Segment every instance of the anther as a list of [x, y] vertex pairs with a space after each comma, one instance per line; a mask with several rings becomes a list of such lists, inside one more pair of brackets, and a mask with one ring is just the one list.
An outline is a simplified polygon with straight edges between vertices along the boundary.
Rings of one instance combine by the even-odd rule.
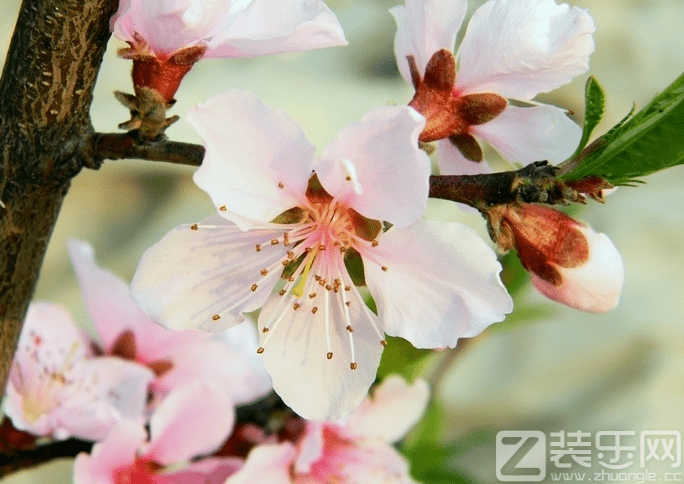
[[257, 350], [258, 355], [259, 354], [262, 354], [264, 352], [264, 348], [263, 347], [259, 347]]
[[291, 262], [288, 260], [283, 260], [281, 263], [284, 267], [288, 265]]
[[261, 244], [256, 244], [256, 251], [261, 251], [262, 249], [262, 248]]
[[357, 364], [356, 362], [352, 362], [351, 364], [350, 362], [350, 369], [352, 370], [356, 370], [357, 368]]
[[212, 320], [214, 321], [218, 321], [220, 319], [220, 315], [218, 314], [216, 314], [212, 316]]
[[345, 304], [349, 307], [351, 306], [351, 301], [347, 301]]
[[380, 340], [382, 341], [380, 342], [383, 347], [386, 347], [387, 345], [387, 341], [383, 339], [384, 340]]
[[381, 269], [386, 272], [388, 270], [387, 266], [382, 266]]
[[271, 245], [277, 245], [279, 242], [279, 240], [277, 239], [273, 239], [270, 241]]
[[289, 235], [286, 231], [283, 235], [284, 244], [285, 246], [289, 245]]
[[316, 297], [316, 293], [311, 293], [310, 295], [309, 293], [309, 298], [311, 298], [312, 299]]
[[279, 292], [279, 295], [282, 296], [286, 294], [286, 290], [285, 289], [281, 289]]
[[264, 327], [262, 330], [263, 333], [267, 333], [269, 330], [268, 328]]
[[341, 247], [340, 248], [340, 252], [342, 253], [346, 252], [347, 248], [343, 246]]
[[293, 310], [297, 310], [300, 306], [300, 304], [298, 303], [294, 303], [293, 306]]
[[284, 184], [281, 182], [278, 183], [278, 188], [282, 188], [280, 189], [284, 188]]
[[345, 291], [350, 291], [351, 289], [352, 288], [348, 285], [345, 286]]
[[327, 356], [327, 359], [332, 359], [333, 355], [333, 353], [332, 352], [328, 352], [326, 356]]
[[253, 284], [250, 289], [251, 289], [252, 292], [256, 291], [258, 287], [258, 285], [257, 284]]
[[267, 269], [262, 269], [260, 272], [260, 273], [262, 276], [266, 276], [268, 273]]
[[349, 333], [353, 332], [353, 327], [350, 325], [349, 324], [346, 328], [348, 332], [351, 332]]
[[191, 230], [196, 231], [198, 230], [198, 225], [196, 224], [194, 224], [190, 226]]
[[311, 247], [306, 247], [305, 250], [306, 252], [310, 252], [314, 249]]
[[352, 180], [351, 176], [348, 175], [344, 178], [348, 181], [351, 181]]
[[317, 312], [318, 308], [319, 307], [313, 307], [312, 309], [312, 313], [316, 314], [315, 313]]
[[326, 248], [327, 247], [323, 244], [320, 244], [318, 247], [318, 248], [320, 251], [324, 251]]
[[320, 281], [321, 279], [321, 277], [319, 275], [315, 275], [314, 278], [316, 281]]
[[292, 251], [288, 251], [287, 254], [288, 259], [293, 259], [295, 256], [294, 252]]
[[329, 291], [332, 290], [332, 286], [330, 284], [326, 284], [325, 287], [325, 289]]
[[220, 211], [225, 211], [223, 212], [227, 211], [227, 207], [224, 205], [220, 207], [219, 208]]
[[371, 243], [372, 247], [376, 247], [380, 244], [379, 243], [377, 240], [373, 240]]

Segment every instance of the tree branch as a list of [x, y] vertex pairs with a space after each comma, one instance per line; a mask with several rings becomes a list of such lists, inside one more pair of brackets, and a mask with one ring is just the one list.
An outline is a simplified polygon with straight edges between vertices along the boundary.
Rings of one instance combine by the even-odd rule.
[[[479, 175], [450, 175], [430, 177], [430, 197], [444, 199], [466, 204], [482, 210], [494, 205], [516, 203], [532, 203], [563, 204], [571, 202], [582, 202], [583, 198], [573, 189], [556, 178], [558, 169], [544, 161], [538, 161], [519, 170]], [[200, 145], [170, 141], [166, 137], [150, 142], [143, 139], [134, 130], [127, 133], [94, 133], [86, 138], [83, 148], [85, 157], [89, 159], [93, 167], [98, 167], [104, 159], [139, 159], [153, 161], [159, 161], [191, 166], [200, 166], [204, 155], [205, 149]]]
[[81, 138], [92, 131], [89, 112], [95, 82], [109, 36], [109, 19], [117, 9], [117, 2], [109, 0], [24, 0], [21, 8], [0, 82], [0, 137], [3, 143], [0, 153], [0, 241], [0, 330], [0, 384], [3, 388], [28, 304], [32, 296], [50, 236], [71, 180], [85, 163], [80, 151]]

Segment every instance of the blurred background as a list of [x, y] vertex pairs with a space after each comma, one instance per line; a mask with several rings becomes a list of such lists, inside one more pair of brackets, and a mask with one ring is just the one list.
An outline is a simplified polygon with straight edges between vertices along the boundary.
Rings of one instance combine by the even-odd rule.
[[[592, 432], [618, 430], [684, 430], [684, 189], [684, 169], [680, 167], [646, 178], [643, 187], [618, 189], [603, 205], [591, 202], [574, 214], [611, 238], [623, 256], [626, 276], [621, 302], [611, 313], [598, 315], [581, 313], [547, 301], [526, 286], [516, 294], [516, 308], [509, 320], [471, 342], [455, 355], [419, 367], [430, 378], [443, 362], [434, 392], [442, 409], [439, 442], [467, 442], [449, 463], [470, 482], [495, 482], [494, 436], [498, 430], [519, 429], [552, 432], [562, 430]], [[337, 136], [337, 132], [375, 106], [408, 102], [413, 92], [397, 72], [393, 51], [394, 22], [387, 10], [399, 0], [326, 0], [344, 27], [349, 47], [244, 60], [204, 60], [184, 79], [171, 114], [183, 115], [188, 108], [216, 93], [235, 88], [255, 90], [272, 108], [282, 108], [301, 124], [312, 144], [322, 148]], [[192, 169], [144, 161], [107, 161], [98, 172], [85, 170], [74, 181], [53, 236], [35, 298], [64, 304], [85, 327], [89, 324], [67, 256], [66, 240], [79, 237], [93, 244], [100, 264], [130, 281], [141, 253], [177, 224], [196, 221], [214, 212], [207, 196], [192, 184]], [[595, 134], [601, 134], [628, 113], [634, 101], [640, 108], [684, 70], [684, 2], [680, 0], [583, 0], [568, 3], [589, 9], [597, 24], [596, 45], [588, 73], [556, 91], [536, 98], [568, 109], [582, 120], [584, 83], [589, 74], [596, 76], [607, 92], [607, 116]], [[113, 90], [132, 92], [129, 62], [116, 58], [116, 50], [126, 45], [112, 38], [97, 85], [92, 115], [96, 131], [117, 131], [117, 124], [128, 119], [126, 109], [114, 100]], [[70, 482], [71, 462], [50, 463], [38, 471], [20, 472], [2, 482]], [[448, 202], [432, 201], [426, 218], [463, 221], [486, 235], [484, 223], [478, 214], [464, 213]], [[19, 0], [3, 0], [0, 21], [0, 61], [3, 61], [19, 7]], [[188, 124], [181, 120], [166, 132], [171, 139], [200, 142]], [[484, 2], [470, 0], [469, 15]]]

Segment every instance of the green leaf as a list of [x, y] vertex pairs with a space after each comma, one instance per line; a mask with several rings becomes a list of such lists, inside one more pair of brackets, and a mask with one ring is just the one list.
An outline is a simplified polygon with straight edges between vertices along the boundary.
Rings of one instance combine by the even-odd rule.
[[602, 119], [605, 112], [605, 96], [603, 88], [592, 75], [587, 80], [585, 87], [585, 111], [582, 137], [573, 158], [578, 155], [587, 144], [593, 131]]
[[571, 180], [592, 176], [599, 176], [616, 185], [632, 184], [637, 178], [684, 163], [684, 74], [682, 74], [672, 84], [656, 97], [644, 108], [635, 115], [628, 117], [591, 145], [595, 148], [578, 164], [562, 174], [561, 179]]

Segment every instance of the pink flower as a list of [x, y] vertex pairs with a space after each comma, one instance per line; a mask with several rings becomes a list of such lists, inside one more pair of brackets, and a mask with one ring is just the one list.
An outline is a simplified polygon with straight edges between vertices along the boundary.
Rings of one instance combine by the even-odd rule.
[[[193, 178], [211, 197], [219, 213], [195, 224], [174, 229], [144, 254], [132, 283], [133, 295], [152, 318], [173, 329], [197, 328], [216, 332], [245, 320], [243, 314], [263, 307], [259, 317], [261, 354], [279, 395], [299, 414], [309, 419], [333, 419], [348, 414], [360, 403], [373, 381], [385, 341], [384, 333], [404, 337], [418, 347], [455, 346], [459, 337], [474, 336], [513, 308], [511, 300], [497, 277], [501, 269], [492, 250], [471, 229], [455, 223], [428, 222], [419, 218], [427, 203], [429, 164], [426, 154], [416, 146], [424, 119], [407, 106], [372, 109], [361, 121], [348, 127], [314, 161], [314, 147], [307, 142], [300, 127], [282, 111], [268, 109], [254, 94], [231, 90], [190, 111], [189, 120], [204, 140], [207, 155]], [[366, 283], [378, 306], [377, 316], [368, 309], [345, 265], [362, 259]], [[393, 224], [385, 231], [381, 221]]]
[[267, 482], [273, 484], [323, 484], [333, 482], [355, 483], [376, 482], [400, 484], [411, 484], [415, 482], [409, 475], [407, 462], [392, 445], [404, 436], [422, 415], [427, 405], [429, 390], [424, 381], [418, 380], [411, 386], [398, 376], [390, 376], [376, 390], [373, 399], [366, 399], [356, 411], [343, 421], [324, 423], [307, 422], [305, 433], [301, 440], [294, 445], [290, 443], [259, 445], [250, 452], [243, 468], [228, 479], [225, 484], [247, 484], [253, 482]]
[[[74, 484], [111, 484], [138, 483], [173, 484], [202, 482], [220, 484], [243, 463], [239, 458], [215, 458], [191, 464], [181, 471], [164, 473], [165, 468], [173, 464], [180, 464], [196, 456], [207, 454], [218, 448], [231, 432], [234, 421], [234, 413], [225, 409], [232, 407], [230, 397], [222, 386], [210, 381], [201, 382], [197, 381], [176, 389], [161, 403], [152, 416], [150, 422], [149, 439], [144, 427], [135, 422], [126, 420], [119, 423], [105, 440], [95, 445], [90, 455], [82, 453], [77, 456], [74, 467]], [[198, 475], [203, 477], [200, 481]]]
[[537, 160], [562, 161], [571, 154], [579, 142], [581, 131], [559, 108], [546, 105], [527, 107], [512, 106], [505, 100], [513, 99], [529, 103], [537, 94], [557, 88], [588, 69], [588, 58], [594, 48], [592, 34], [595, 29], [592, 18], [583, 10], [550, 0], [490, 0], [479, 8], [472, 16], [456, 58], [451, 52], [466, 11], [466, 0], [406, 0], [406, 5], [391, 9], [398, 26], [395, 42], [395, 52], [401, 73], [416, 89], [416, 94], [410, 104], [427, 117], [427, 124], [420, 141], [438, 141], [441, 174], [484, 173], [490, 171], [486, 163], [474, 163], [483, 159], [478, 139], [486, 140], [506, 159], [526, 164]]
[[99, 337], [94, 346], [105, 354], [115, 356], [144, 365], [154, 371], [156, 377], [150, 387], [155, 399], [154, 404], [176, 386], [208, 378], [219, 378], [229, 390], [236, 404], [247, 403], [270, 392], [271, 383], [261, 361], [256, 357], [257, 340], [255, 328], [245, 325], [218, 335], [209, 335], [195, 331], [169, 331], [154, 323], [140, 308], [131, 296], [128, 284], [112, 273], [97, 266], [95, 262], [93, 248], [85, 241], [69, 240], [69, 251], [78, 279], [85, 304]]
[[153, 378], [152, 372], [142, 366], [109, 357], [101, 358], [91, 357], [87, 343], [66, 310], [58, 305], [38, 301], [30, 306], [20, 338], [8, 381], [4, 411], [11, 419], [15, 427], [38, 435], [64, 439], [74, 436], [82, 439], [97, 440], [105, 437], [111, 428], [121, 419], [142, 419], [146, 401], [148, 385]]
[[493, 215], [493, 224], [499, 245], [506, 250], [515, 247], [523, 266], [530, 272], [533, 286], [541, 293], [549, 298], [577, 309], [592, 312], [603, 312], [613, 309], [618, 303], [624, 279], [624, 267], [619, 253], [606, 234], [599, 234], [563, 213], [553, 209], [529, 204], [525, 204], [518, 207], [505, 207]]
[[347, 44], [342, 29], [334, 14], [319, 0], [120, 0], [118, 12], [111, 19], [110, 26], [116, 37], [129, 43], [132, 47], [119, 53], [124, 57], [134, 59], [134, 83], [137, 88], [143, 85], [156, 88], [167, 101], [171, 100], [183, 76], [200, 57], [251, 57], [260, 55], [309, 50]]

